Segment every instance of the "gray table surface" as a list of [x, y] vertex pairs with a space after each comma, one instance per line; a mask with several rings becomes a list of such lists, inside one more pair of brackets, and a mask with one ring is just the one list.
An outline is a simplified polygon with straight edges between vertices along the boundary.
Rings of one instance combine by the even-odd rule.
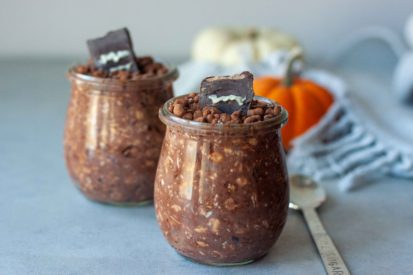
[[[158, 227], [152, 205], [138, 208], [113, 207], [91, 202], [78, 192], [72, 184], [66, 171], [63, 159], [62, 137], [66, 108], [69, 96], [69, 86], [64, 75], [70, 61], [21, 60], [0, 60], [0, 274], [316, 274], [323, 274], [323, 267], [300, 213], [291, 211], [285, 228], [279, 240], [266, 257], [255, 263], [240, 267], [218, 268], [193, 263], [176, 254], [164, 239]], [[329, 194], [329, 200], [319, 211], [321, 218], [353, 274], [413, 274], [413, 184], [407, 181], [383, 178], [354, 192], [342, 193], [333, 182], [322, 182]], [[352, 73], [361, 76], [359, 71], [343, 71], [344, 76], [351, 78]]]

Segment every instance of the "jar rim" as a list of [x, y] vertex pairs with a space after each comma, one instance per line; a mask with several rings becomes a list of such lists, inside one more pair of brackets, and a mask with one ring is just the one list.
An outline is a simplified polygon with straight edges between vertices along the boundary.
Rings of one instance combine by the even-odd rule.
[[162, 83], [175, 80], [179, 77], [179, 73], [178, 69], [174, 66], [169, 65], [167, 64], [163, 64], [168, 68], [168, 72], [164, 74], [158, 76], [158, 75], [148, 78], [144, 79], [139, 79], [124, 81], [118, 79], [97, 77], [85, 74], [77, 73], [75, 70], [76, 66], [70, 67], [67, 73], [67, 77], [71, 80], [78, 80], [86, 82], [93, 85], [100, 85], [116, 87], [126, 87], [124, 86], [138, 87], [152, 85], [157, 82], [161, 82]]
[[280, 128], [284, 126], [288, 120], [288, 113], [286, 109], [278, 103], [268, 98], [259, 96], [254, 96], [255, 100], [263, 101], [269, 103], [280, 106], [281, 110], [278, 115], [270, 119], [257, 122], [250, 123], [244, 124], [233, 123], [223, 124], [212, 124], [210, 123], [193, 121], [178, 117], [173, 114], [168, 110], [168, 106], [175, 100], [185, 97], [187, 94], [186, 95], [178, 96], [170, 99], [163, 104], [159, 111], [159, 118], [165, 125], [170, 126], [176, 126], [184, 128], [186, 130], [205, 130], [209, 132], [218, 133], [239, 132], [248, 131], [254, 129], [276, 129]]

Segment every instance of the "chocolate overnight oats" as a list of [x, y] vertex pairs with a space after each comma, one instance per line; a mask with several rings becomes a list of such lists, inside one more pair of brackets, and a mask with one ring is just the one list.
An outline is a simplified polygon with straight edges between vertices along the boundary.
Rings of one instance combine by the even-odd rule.
[[[167, 126], [155, 181], [155, 204], [157, 218], [164, 235], [170, 244], [181, 254], [198, 262], [215, 265], [228, 265], [248, 263], [266, 254], [278, 238], [286, 221], [288, 206], [288, 180], [284, 153], [281, 142], [280, 129], [287, 119], [287, 113], [281, 106], [266, 98], [249, 96], [241, 91], [233, 91], [229, 94], [203, 92], [201, 84], [201, 94], [195, 93], [169, 100], [160, 111], [160, 118]], [[220, 82], [218, 86], [225, 87], [225, 91], [231, 90], [230, 87], [241, 90], [248, 86], [246, 82], [227, 87]], [[239, 78], [249, 78], [245, 73], [228, 78], [232, 80]], [[205, 104], [205, 96], [209, 99], [221, 98], [223, 101], [212, 100]], [[252, 78], [247, 81], [252, 83]]]
[[[170, 68], [155, 61], [150, 57], [137, 57], [130, 51], [112, 49], [106, 56], [105, 66], [100, 66], [93, 60], [86, 64], [72, 67], [67, 74], [72, 86], [72, 92], [67, 114], [64, 143], [66, 164], [70, 175], [79, 189], [89, 198], [101, 202], [116, 204], [139, 204], [153, 199], [153, 186], [156, 169], [163, 138], [165, 131], [165, 127], [157, 117], [158, 111], [164, 102], [173, 96], [172, 83], [178, 76], [176, 69]], [[111, 38], [111, 47], [124, 46]], [[125, 30], [121, 30], [114, 33], [121, 32], [125, 35]]]

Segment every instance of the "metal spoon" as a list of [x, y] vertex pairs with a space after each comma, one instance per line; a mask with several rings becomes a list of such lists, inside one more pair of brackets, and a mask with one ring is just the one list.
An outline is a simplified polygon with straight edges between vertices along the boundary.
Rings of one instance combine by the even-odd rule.
[[326, 200], [326, 194], [323, 188], [320, 186], [309, 177], [301, 175], [294, 175], [290, 177], [290, 202], [289, 207], [293, 209], [302, 211], [313, 239], [316, 244], [327, 274], [336, 275], [346, 275], [350, 273], [338, 251], [331, 239], [325, 230], [315, 210], [318, 207]]

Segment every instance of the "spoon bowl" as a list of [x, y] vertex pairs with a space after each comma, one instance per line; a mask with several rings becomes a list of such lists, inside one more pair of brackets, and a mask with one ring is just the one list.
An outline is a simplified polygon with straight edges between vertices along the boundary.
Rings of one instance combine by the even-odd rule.
[[298, 210], [306, 208], [316, 208], [320, 206], [326, 199], [326, 193], [324, 189], [318, 184], [309, 177], [302, 175], [294, 175], [290, 177], [290, 202], [289, 207], [293, 209]]

